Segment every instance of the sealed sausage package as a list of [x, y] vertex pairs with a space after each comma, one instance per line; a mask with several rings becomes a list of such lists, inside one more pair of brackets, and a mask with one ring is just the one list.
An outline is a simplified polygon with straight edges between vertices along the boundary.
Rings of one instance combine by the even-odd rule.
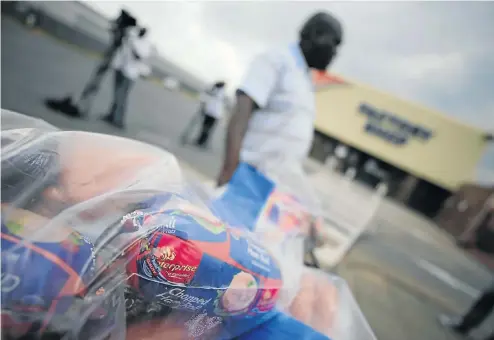
[[[285, 252], [264, 234], [220, 218], [210, 200], [205, 200], [188, 182], [173, 155], [161, 149], [130, 139], [80, 131], [62, 131], [39, 120], [2, 110], [1, 161], [2, 204], [1, 249], [2, 336], [6, 339], [211, 339], [257, 338], [343, 339], [339, 328], [357, 329], [366, 322], [360, 315], [348, 318], [358, 308], [343, 282], [294, 263], [297, 275], [290, 274], [281, 257]], [[327, 294], [327, 308], [314, 306], [314, 295]], [[373, 339], [363, 336], [344, 339]], [[346, 307], [351, 314], [340, 314]]]

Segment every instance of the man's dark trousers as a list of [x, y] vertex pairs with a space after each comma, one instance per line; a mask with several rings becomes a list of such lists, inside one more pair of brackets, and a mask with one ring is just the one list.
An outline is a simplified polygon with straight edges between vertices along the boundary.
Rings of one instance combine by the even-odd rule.
[[100, 64], [92, 75], [88, 82], [84, 88], [77, 104], [78, 104], [79, 110], [83, 113], [89, 112], [92, 103], [98, 91], [105, 73], [109, 70], [111, 62], [116, 51], [116, 48], [112, 47], [104, 54], [103, 59]]
[[114, 91], [113, 102], [109, 113], [104, 119], [112, 123], [117, 126], [122, 127], [124, 126], [124, 120], [128, 98], [130, 90], [134, 82], [132, 79], [125, 76], [122, 71], [116, 69], [115, 73], [114, 84]]
[[217, 121], [218, 120], [214, 117], [209, 115], [205, 112], [203, 110], [203, 116], [202, 129], [199, 137], [197, 141], [198, 145], [202, 146], [206, 145], [206, 144], [210, 137], [210, 135]]

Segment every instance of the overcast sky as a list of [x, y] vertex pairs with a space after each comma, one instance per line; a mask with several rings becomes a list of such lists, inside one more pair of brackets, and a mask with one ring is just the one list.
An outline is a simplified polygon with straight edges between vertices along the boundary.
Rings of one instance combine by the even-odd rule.
[[342, 20], [345, 33], [343, 46], [331, 70], [349, 79], [353, 79], [404, 98], [438, 110], [469, 123], [494, 130], [494, 2], [274, 2], [178, 2], [91, 2], [90, 5], [110, 17], [116, 16], [122, 7], [129, 9], [142, 23], [150, 28], [150, 38], [163, 55], [206, 80], [227, 79], [232, 90], [241, 77], [247, 63], [254, 54], [274, 44], [286, 44], [296, 40], [301, 23], [317, 9], [329, 10]]

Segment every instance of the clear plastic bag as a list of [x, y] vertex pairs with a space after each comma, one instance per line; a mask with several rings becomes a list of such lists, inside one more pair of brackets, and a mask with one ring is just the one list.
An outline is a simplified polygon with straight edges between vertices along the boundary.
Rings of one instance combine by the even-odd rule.
[[[321, 227], [315, 211], [317, 207], [312, 201], [300, 199], [304, 195], [294, 195], [292, 188], [300, 183], [292, 180], [294, 178], [301, 179], [298, 173], [287, 176], [267, 177], [264, 173], [249, 165], [241, 163], [228, 184], [217, 196], [212, 198], [211, 209], [217, 216], [231, 225], [253, 232], [280, 261], [280, 266], [287, 282], [280, 297], [279, 306], [287, 309], [299, 291], [303, 267], [306, 241], [313, 228], [317, 230]], [[276, 171], [270, 171], [270, 174], [275, 175]], [[286, 178], [291, 177], [291, 182]]]
[[[323, 228], [319, 200], [302, 168], [292, 165], [264, 164], [261, 171], [245, 164], [241, 164], [226, 187], [222, 188], [213, 198], [212, 211], [231, 224], [253, 231], [279, 260], [284, 276], [290, 283], [285, 285], [276, 307], [296, 320], [300, 321], [328, 338], [339, 340], [371, 340], [375, 338], [344, 280], [316, 269], [310, 269], [303, 266], [304, 259], [307, 254], [307, 239], [312, 237], [311, 242], [317, 243]], [[274, 329], [279, 329], [288, 321], [284, 320], [276, 324], [271, 324], [267, 332], [256, 334], [260, 338], [310, 338], [309, 334], [300, 334], [292, 329], [285, 329], [286, 334], [270, 332]]]
[[[301, 263], [290, 264], [298, 275], [290, 275], [288, 249], [278, 246], [263, 233], [249, 230], [243, 226], [228, 225], [215, 214], [212, 205], [185, 180], [175, 157], [164, 150], [139, 142], [117, 137], [85, 132], [61, 131], [41, 121], [2, 110], [2, 212], [1, 216], [2, 256], [2, 334], [6, 339], [31, 338], [90, 339], [175, 339], [292, 338], [374, 339], [342, 279], [303, 268]], [[320, 307], [315, 306], [322, 295], [329, 298]], [[347, 333], [362, 329], [362, 333]]]

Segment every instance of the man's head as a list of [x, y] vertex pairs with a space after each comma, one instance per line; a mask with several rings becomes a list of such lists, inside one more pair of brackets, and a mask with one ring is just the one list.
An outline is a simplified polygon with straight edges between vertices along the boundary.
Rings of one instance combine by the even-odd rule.
[[325, 70], [329, 65], [336, 54], [338, 46], [342, 43], [343, 33], [342, 27], [338, 19], [326, 12], [318, 12], [309, 18], [300, 31], [300, 45], [306, 60], [309, 67], [319, 70]]
[[128, 27], [132, 27], [137, 25], [137, 21], [135, 17], [134, 17], [129, 13], [125, 10], [122, 9], [120, 14], [116, 21], [117, 25], [119, 29], [124, 29]]

